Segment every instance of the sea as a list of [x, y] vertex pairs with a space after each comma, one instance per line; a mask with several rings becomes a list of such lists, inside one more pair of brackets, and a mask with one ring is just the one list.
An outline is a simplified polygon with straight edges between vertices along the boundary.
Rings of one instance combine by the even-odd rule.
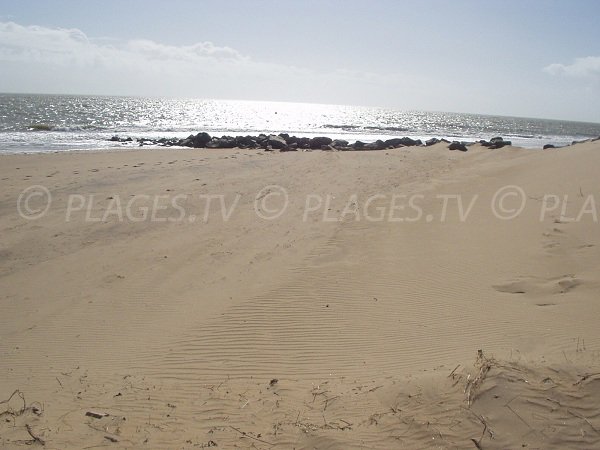
[[[472, 141], [500, 136], [516, 145], [529, 148], [539, 148], [546, 144], [567, 145], [573, 142], [600, 136], [600, 124], [568, 121], [443, 112], [407, 111], [387, 108], [276, 102], [101, 96], [10, 94], [0, 94], [0, 153], [22, 153], [124, 148], [138, 146], [136, 138], [183, 138], [199, 132], [207, 132], [212, 135], [250, 135], [287, 133], [291, 135], [312, 137], [319, 136], [366, 142], [404, 136], [424, 140], [434, 137], [462, 141]], [[131, 137], [133, 141], [126, 143], [110, 141], [112, 136]]]

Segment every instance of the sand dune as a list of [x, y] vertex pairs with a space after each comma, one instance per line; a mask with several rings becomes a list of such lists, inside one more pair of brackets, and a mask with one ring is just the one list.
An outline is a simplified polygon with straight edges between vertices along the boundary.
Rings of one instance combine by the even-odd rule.
[[[493, 151], [475, 146], [466, 153], [449, 151], [442, 145], [375, 152], [305, 152], [275, 153], [240, 150], [155, 150], [2, 157], [0, 205], [0, 401], [20, 391], [1, 405], [0, 443], [7, 448], [44, 442], [46, 448], [211, 448], [523, 448], [593, 448], [600, 445], [598, 334], [597, 330], [600, 252], [598, 217], [600, 145], [595, 142], [546, 151], [509, 148]], [[32, 221], [19, 216], [16, 206], [23, 191], [33, 184], [46, 187], [53, 200], [46, 214]], [[43, 197], [35, 197], [27, 207], [43, 210]], [[89, 410], [109, 414], [100, 418], [85, 416]]]

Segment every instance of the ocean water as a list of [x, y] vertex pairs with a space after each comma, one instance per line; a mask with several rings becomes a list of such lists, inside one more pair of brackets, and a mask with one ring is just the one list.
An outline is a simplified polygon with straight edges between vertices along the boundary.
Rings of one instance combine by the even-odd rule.
[[528, 147], [540, 147], [546, 144], [564, 145], [579, 140], [600, 136], [600, 124], [564, 121], [454, 113], [411, 111], [366, 107], [291, 103], [130, 97], [0, 94], [0, 152], [7, 153], [119, 148], [138, 145], [109, 142], [112, 136], [139, 138], [183, 137], [205, 131], [212, 135], [251, 135], [283, 132], [299, 136], [328, 136], [352, 141], [361, 140], [365, 142], [407, 136], [424, 140], [433, 137], [470, 141], [501, 136], [517, 145]]

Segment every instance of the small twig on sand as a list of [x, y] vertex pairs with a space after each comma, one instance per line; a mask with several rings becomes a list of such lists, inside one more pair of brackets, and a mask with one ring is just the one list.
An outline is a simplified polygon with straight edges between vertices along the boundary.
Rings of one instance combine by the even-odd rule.
[[271, 446], [275, 445], [275, 444], [265, 441], [256, 437], [252, 436], [245, 432], [235, 427], [230, 425], [229, 427], [245, 437], [246, 437]]
[[479, 441], [478, 441], [473, 438], [469, 439], [472, 441], [478, 450], [483, 450]]
[[592, 373], [590, 374], [586, 374], [582, 376], [581, 377], [577, 382], [573, 384], [575, 386], [580, 384], [584, 381], [585, 381], [591, 377], [593, 377], [599, 375], [600, 375], [600, 373]]
[[448, 378], [454, 377], [453, 376], [456, 371], [461, 365], [459, 363], [451, 372], [448, 376]]
[[29, 424], [26, 424], [25, 426], [26, 430], [28, 433], [32, 438], [34, 442], [38, 442], [39, 443], [43, 446], [45, 445], [45, 441], [39, 437], [34, 434]]
[[482, 433], [478, 441], [472, 438], [471, 437], [471, 441], [473, 441], [478, 449], [482, 449], [481, 443], [486, 433], [487, 432], [492, 440], [494, 436], [493, 430], [489, 426], [483, 415], [479, 415], [475, 413], [472, 409], [468, 409], [461, 406], [461, 408], [470, 413], [484, 426]]
[[477, 390], [482, 384], [491, 368], [494, 363], [495, 365], [495, 360], [485, 357], [482, 350], [478, 350], [478, 354], [477, 361], [479, 364], [479, 370], [478, 374], [472, 381], [469, 377], [464, 391], [466, 395], [467, 405], [470, 406], [474, 399]]

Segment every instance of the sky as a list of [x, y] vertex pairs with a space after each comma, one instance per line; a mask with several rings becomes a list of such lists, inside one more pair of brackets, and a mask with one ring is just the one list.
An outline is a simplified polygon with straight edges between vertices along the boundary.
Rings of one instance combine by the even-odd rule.
[[0, 92], [74, 94], [130, 95], [282, 101], [390, 107], [405, 110], [462, 112], [600, 122], [600, 1], [594, 0], [344, 0], [54, 0], [0, 0]]

